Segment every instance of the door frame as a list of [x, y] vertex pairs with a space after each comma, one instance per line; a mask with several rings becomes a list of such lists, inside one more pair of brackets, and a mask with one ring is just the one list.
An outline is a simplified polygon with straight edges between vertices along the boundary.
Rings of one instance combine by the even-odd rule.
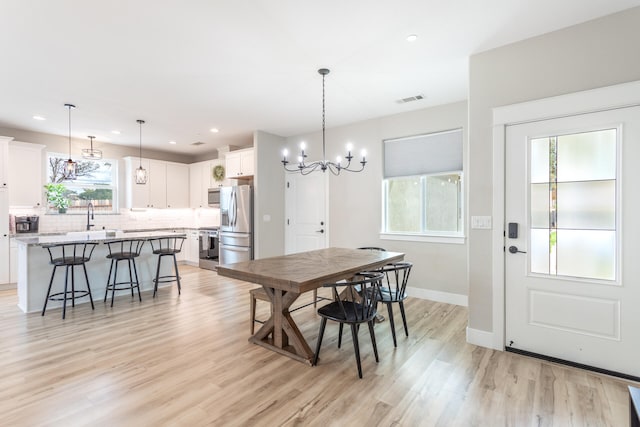
[[492, 176], [493, 182], [492, 214], [494, 226], [492, 230], [492, 324], [493, 328], [492, 337], [483, 344], [497, 350], [505, 350], [505, 241], [504, 235], [505, 227], [505, 167], [506, 127], [514, 125], [623, 108], [640, 106], [640, 81], [626, 83], [604, 87], [563, 95], [494, 108], [492, 126], [493, 130], [492, 147], [493, 172]]

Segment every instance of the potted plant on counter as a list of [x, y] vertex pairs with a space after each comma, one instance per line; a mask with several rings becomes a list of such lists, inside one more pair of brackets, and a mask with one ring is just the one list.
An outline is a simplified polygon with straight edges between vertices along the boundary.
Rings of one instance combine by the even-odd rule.
[[61, 183], [49, 183], [45, 185], [47, 201], [57, 209], [59, 213], [65, 213], [70, 204], [70, 200], [66, 196], [67, 188]]

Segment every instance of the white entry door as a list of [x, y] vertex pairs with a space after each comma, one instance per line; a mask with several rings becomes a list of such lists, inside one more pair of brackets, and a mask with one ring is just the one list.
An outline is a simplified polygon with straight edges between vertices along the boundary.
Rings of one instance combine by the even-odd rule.
[[511, 126], [507, 127], [506, 143], [505, 246], [505, 346], [619, 373], [640, 377], [638, 354], [640, 350], [640, 257], [640, 190], [640, 106]]
[[286, 219], [285, 228], [285, 253], [287, 254], [326, 248], [328, 240], [327, 217], [327, 174], [320, 172], [303, 176], [298, 173], [285, 174], [285, 193]]

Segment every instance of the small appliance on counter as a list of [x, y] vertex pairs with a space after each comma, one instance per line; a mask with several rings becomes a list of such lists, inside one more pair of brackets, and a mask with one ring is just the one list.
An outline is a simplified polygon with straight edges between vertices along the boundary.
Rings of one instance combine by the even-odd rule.
[[38, 231], [39, 218], [36, 214], [31, 216], [15, 216], [15, 231], [17, 234], [26, 233], [37, 233]]

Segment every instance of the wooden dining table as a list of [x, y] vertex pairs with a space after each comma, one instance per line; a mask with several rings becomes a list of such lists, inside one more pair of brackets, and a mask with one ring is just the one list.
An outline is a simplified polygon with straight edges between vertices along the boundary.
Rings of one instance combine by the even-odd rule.
[[361, 271], [375, 270], [387, 264], [404, 260], [404, 253], [340, 248], [331, 247], [312, 251], [229, 264], [219, 265], [217, 271], [218, 275], [262, 285], [272, 304], [272, 313], [270, 317], [255, 334], [248, 339], [251, 342], [299, 361], [311, 363], [314, 353], [291, 316], [290, 308], [302, 293], [316, 289], [326, 284], [349, 278]]

